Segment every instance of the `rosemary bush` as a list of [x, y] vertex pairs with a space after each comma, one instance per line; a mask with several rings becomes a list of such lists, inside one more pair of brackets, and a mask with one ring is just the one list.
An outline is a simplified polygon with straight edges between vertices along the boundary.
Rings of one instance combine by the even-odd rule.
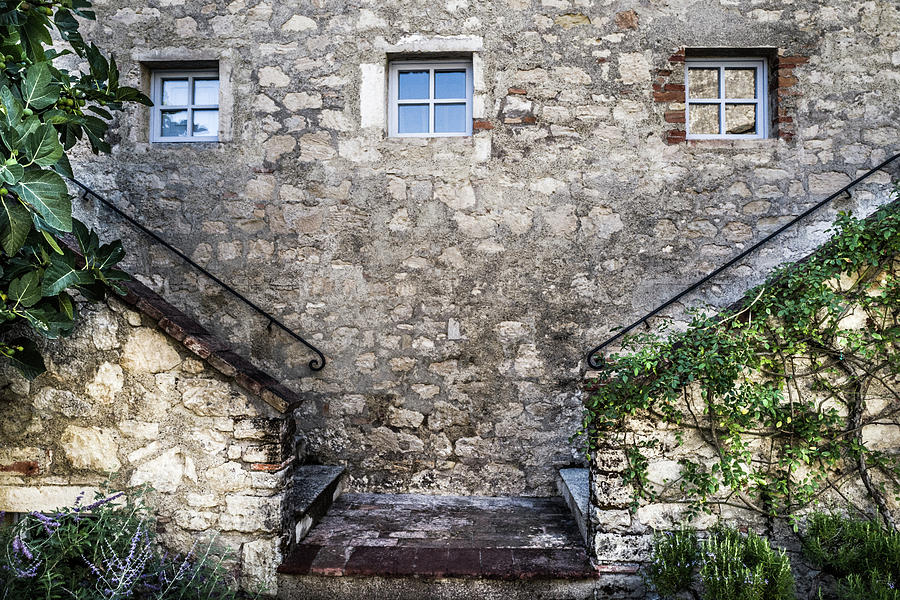
[[100, 496], [91, 504], [83, 505], [79, 499], [74, 506], [61, 509], [53, 514], [30, 513], [6, 530], [0, 530], [0, 600], [40, 599], [45, 600], [112, 600], [127, 599], [150, 600], [232, 600], [238, 597], [237, 583], [224, 566], [225, 554], [215, 549], [211, 543], [203, 546], [197, 545], [185, 555], [170, 556], [155, 541], [155, 523], [141, 502], [118, 493], [107, 497]]
[[698, 540], [697, 533], [691, 530], [683, 530], [655, 536], [651, 561], [645, 571], [649, 583], [664, 598], [674, 598], [680, 593], [688, 593], [696, 599], [709, 600], [794, 600], [794, 582], [788, 558], [782, 550], [773, 550], [767, 540], [751, 532], [746, 535], [727, 527], [716, 527], [705, 540]]
[[[891, 455], [870, 446], [863, 434], [868, 425], [896, 422], [900, 408], [900, 391], [894, 383], [900, 372], [900, 203], [896, 200], [865, 220], [842, 213], [834, 224], [832, 240], [808, 259], [782, 268], [730, 310], [694, 313], [684, 332], [665, 328], [626, 337], [622, 352], [608, 357], [589, 390], [582, 429], [588, 452], [610, 447], [624, 449], [627, 465], [622, 478], [633, 488], [633, 508], [671, 492], [691, 502], [690, 512], [711, 509], [711, 504], [723, 501], [770, 516], [791, 518], [799, 508], [818, 502], [827, 492], [855, 479], [865, 490], [888, 528], [895, 527], [886, 496], [900, 492], [900, 463]], [[678, 477], [661, 487], [648, 481], [648, 449], [659, 448], [659, 441], [629, 429], [627, 421], [637, 417], [678, 430], [677, 445], [689, 434], [715, 451], [714, 461], [685, 454]]]
[[696, 533], [688, 528], [680, 530], [655, 534], [653, 542], [653, 554], [651, 560], [645, 568], [645, 576], [657, 592], [664, 598], [674, 597], [680, 592], [690, 589], [692, 585], [695, 571], [699, 562], [699, 545]]
[[844, 600], [900, 600], [900, 534], [896, 531], [887, 531], [876, 523], [865, 519], [854, 519], [835, 514], [817, 513], [809, 518], [806, 532], [802, 539], [805, 554], [816, 567], [839, 580], [838, 596]]

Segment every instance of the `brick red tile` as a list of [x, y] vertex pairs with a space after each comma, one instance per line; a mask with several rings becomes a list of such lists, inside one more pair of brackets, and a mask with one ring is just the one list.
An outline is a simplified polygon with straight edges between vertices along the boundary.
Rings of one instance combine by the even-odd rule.
[[481, 574], [481, 550], [477, 548], [452, 548], [448, 550], [448, 555], [446, 571], [446, 576], [467, 576], [476, 577]]
[[299, 547], [293, 552], [288, 555], [284, 561], [278, 568], [278, 573], [297, 575], [305, 575], [309, 573], [312, 564], [321, 548], [319, 545], [310, 545], [306, 544]]
[[345, 574], [345, 568], [348, 560], [348, 556], [355, 550], [351, 547], [330, 546], [326, 546], [321, 548], [310, 566], [309, 573], [327, 576], [341, 576]]
[[486, 578], [507, 579], [520, 579], [519, 572], [516, 566], [513, 556], [513, 551], [509, 548], [481, 548], [481, 576]]
[[349, 575], [374, 576], [409, 576], [417, 573], [416, 564], [417, 548], [379, 546], [375, 547], [363, 547], [354, 548], [346, 563], [344, 574]]

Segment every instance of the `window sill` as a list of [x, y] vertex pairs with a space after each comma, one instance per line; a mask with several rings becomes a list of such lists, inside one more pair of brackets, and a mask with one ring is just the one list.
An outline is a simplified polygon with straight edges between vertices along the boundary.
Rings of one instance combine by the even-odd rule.
[[779, 138], [768, 138], [738, 139], [731, 140], [727, 139], [688, 139], [684, 141], [688, 146], [703, 149], [711, 149], [715, 148], [728, 149], [747, 149], [776, 148], [779, 142]]
[[445, 146], [450, 145], [458, 146], [465, 145], [474, 145], [475, 135], [458, 135], [454, 136], [386, 136], [383, 141], [394, 144], [418, 146], [439, 145]]

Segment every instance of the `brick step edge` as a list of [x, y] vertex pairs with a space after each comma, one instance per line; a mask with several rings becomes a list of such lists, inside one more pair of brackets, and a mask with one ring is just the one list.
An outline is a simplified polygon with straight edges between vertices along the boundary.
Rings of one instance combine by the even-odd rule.
[[349, 547], [302, 545], [289, 555], [277, 571], [283, 575], [337, 577], [353, 576], [374, 577], [454, 578], [514, 580], [591, 580], [610, 575], [631, 575], [638, 573], [639, 565], [619, 563], [596, 566], [591, 565], [583, 549], [501, 548], [453, 548], [374, 546]]

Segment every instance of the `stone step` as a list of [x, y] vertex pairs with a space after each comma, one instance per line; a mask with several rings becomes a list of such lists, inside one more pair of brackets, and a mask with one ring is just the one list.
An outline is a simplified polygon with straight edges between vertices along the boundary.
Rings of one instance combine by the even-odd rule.
[[597, 570], [590, 562], [582, 538], [566, 504], [561, 498], [505, 498], [377, 494], [346, 494], [337, 500], [324, 518], [287, 557], [279, 569], [279, 597], [283, 600], [305, 600], [363, 598], [370, 600], [423, 600], [453, 598], [551, 599], [638, 598], [643, 591], [635, 565], [607, 566]]
[[593, 579], [493, 580], [482, 578], [441, 577], [344, 576], [336, 577], [279, 575], [279, 600], [640, 600], [647, 598], [647, 591], [640, 576], [630, 571], [611, 574], [604, 573]]
[[557, 485], [561, 495], [572, 512], [585, 544], [590, 544], [588, 526], [590, 483], [589, 469], [584, 468], [569, 468], [560, 470]]
[[295, 548], [306, 536], [311, 529], [325, 516], [332, 505], [341, 495], [345, 486], [345, 468], [340, 466], [316, 465], [304, 465], [294, 469], [289, 491], [285, 496], [284, 511], [287, 527], [290, 534], [289, 548]]

